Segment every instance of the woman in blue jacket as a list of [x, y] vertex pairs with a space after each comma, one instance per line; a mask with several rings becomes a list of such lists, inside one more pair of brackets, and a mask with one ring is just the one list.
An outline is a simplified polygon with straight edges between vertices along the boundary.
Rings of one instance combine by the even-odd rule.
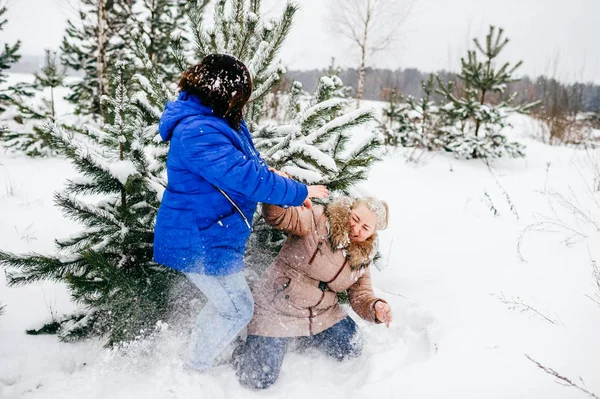
[[196, 336], [190, 366], [201, 371], [210, 368], [215, 358], [250, 321], [253, 311], [252, 296], [242, 272], [244, 266], [243, 257], [253, 218], [258, 202], [287, 206], [297, 206], [309, 202], [311, 197], [321, 198], [329, 195], [325, 186], [307, 186], [270, 169], [255, 149], [242, 112], [252, 93], [251, 77], [243, 63], [231, 56], [220, 54], [212, 54], [184, 72], [179, 81], [180, 95], [176, 101], [168, 103], [161, 117], [159, 128], [162, 139], [170, 142], [167, 164], [168, 182], [156, 220], [154, 243], [154, 257], [156, 262], [181, 271], [204, 293], [208, 301], [196, 319]]

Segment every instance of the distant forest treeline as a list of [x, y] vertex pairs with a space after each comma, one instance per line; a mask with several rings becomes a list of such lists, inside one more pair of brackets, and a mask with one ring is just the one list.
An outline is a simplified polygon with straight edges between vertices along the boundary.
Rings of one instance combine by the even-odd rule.
[[[574, 107], [583, 112], [600, 112], [600, 85], [585, 83], [564, 84], [552, 78], [540, 77], [533, 79], [526, 76], [518, 82], [510, 83], [506, 91], [519, 93], [517, 99], [529, 102], [547, 99], [552, 96], [559, 102], [569, 102], [568, 108]], [[424, 72], [414, 68], [400, 69], [395, 70], [367, 68], [365, 86], [364, 99], [388, 101], [393, 89], [405, 96], [409, 95], [419, 98], [423, 94], [420, 83], [428, 78], [430, 73]], [[279, 85], [279, 89], [287, 89], [292, 81], [296, 80], [302, 83], [306, 91], [311, 92], [315, 90], [319, 78], [329, 72], [325, 68], [305, 71], [289, 70], [285, 76], [285, 80]], [[11, 72], [32, 73], [37, 72], [43, 64], [43, 57], [23, 56], [20, 62], [11, 67]], [[358, 79], [358, 69], [344, 69], [338, 74], [344, 83], [355, 91]], [[456, 74], [452, 72], [441, 71], [437, 73], [443, 81], [456, 80]]]
[[[583, 112], [600, 112], [600, 85], [579, 83], [569, 84], [564, 84], [552, 78], [542, 77], [532, 79], [526, 76], [517, 82], [510, 83], [507, 88], [507, 92], [518, 92], [517, 101], [524, 101], [531, 102], [540, 100], [544, 103], [548, 103], [548, 99], [552, 98], [559, 102], [569, 102], [568, 107], [574, 107]], [[396, 91], [405, 96], [409, 95], [419, 98], [424, 94], [421, 88], [421, 81], [427, 80], [430, 74], [414, 68], [392, 70], [367, 68], [364, 95], [364, 99], [388, 101], [392, 90]], [[306, 90], [311, 92], [315, 89], [319, 78], [328, 72], [324, 69], [316, 70], [298, 71], [291, 70], [286, 73], [286, 82], [282, 82], [282, 85], [287, 85], [292, 81], [296, 80], [301, 82]], [[350, 86], [355, 92], [358, 79], [358, 69], [343, 69], [339, 75], [345, 85]], [[452, 72], [441, 71], [437, 73], [442, 81], [446, 82], [450, 80], [457, 81], [456, 74]]]

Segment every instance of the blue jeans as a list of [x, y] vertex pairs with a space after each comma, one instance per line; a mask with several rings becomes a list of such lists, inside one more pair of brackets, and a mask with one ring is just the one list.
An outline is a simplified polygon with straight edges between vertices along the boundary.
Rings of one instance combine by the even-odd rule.
[[[253, 389], [265, 389], [272, 385], [278, 377], [288, 344], [293, 338], [281, 338], [249, 335], [245, 344], [234, 351], [233, 365], [236, 371], [236, 375], [241, 385]], [[350, 358], [360, 356], [362, 349], [362, 342], [356, 339], [357, 328], [355, 323], [349, 316], [325, 331], [310, 337], [298, 337], [301, 347], [313, 347], [330, 356], [340, 361]]]
[[191, 273], [186, 273], [187, 278], [201, 290], [208, 300], [206, 304], [197, 317], [195, 324], [195, 340], [190, 361], [190, 366], [201, 371], [205, 370], [211, 367], [215, 359], [234, 339], [237, 335], [252, 319], [254, 303], [248, 285], [242, 272], [233, 274], [214, 276]]

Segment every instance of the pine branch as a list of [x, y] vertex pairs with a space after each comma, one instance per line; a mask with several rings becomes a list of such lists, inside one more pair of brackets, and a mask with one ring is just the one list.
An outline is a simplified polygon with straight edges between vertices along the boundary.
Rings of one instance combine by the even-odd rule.
[[10, 269], [6, 272], [7, 278], [7, 284], [10, 286], [20, 286], [34, 282], [42, 281], [46, 280], [58, 282], [63, 281], [66, 276], [82, 267], [82, 263], [80, 257], [74, 257], [70, 259], [61, 259], [57, 257], [51, 257], [33, 253], [25, 255], [16, 255], [11, 253], [0, 251], [0, 264]]

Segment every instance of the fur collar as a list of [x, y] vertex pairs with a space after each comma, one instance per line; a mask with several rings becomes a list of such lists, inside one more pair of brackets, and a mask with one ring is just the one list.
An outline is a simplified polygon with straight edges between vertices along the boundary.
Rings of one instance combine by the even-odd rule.
[[348, 234], [349, 222], [352, 200], [347, 197], [341, 197], [325, 207], [325, 214], [328, 219], [328, 227], [330, 244], [333, 250], [342, 249], [346, 249], [348, 261], [353, 270], [368, 266], [373, 259], [376, 252], [377, 238], [377, 233], [375, 233], [364, 242], [352, 243], [349, 239]]

